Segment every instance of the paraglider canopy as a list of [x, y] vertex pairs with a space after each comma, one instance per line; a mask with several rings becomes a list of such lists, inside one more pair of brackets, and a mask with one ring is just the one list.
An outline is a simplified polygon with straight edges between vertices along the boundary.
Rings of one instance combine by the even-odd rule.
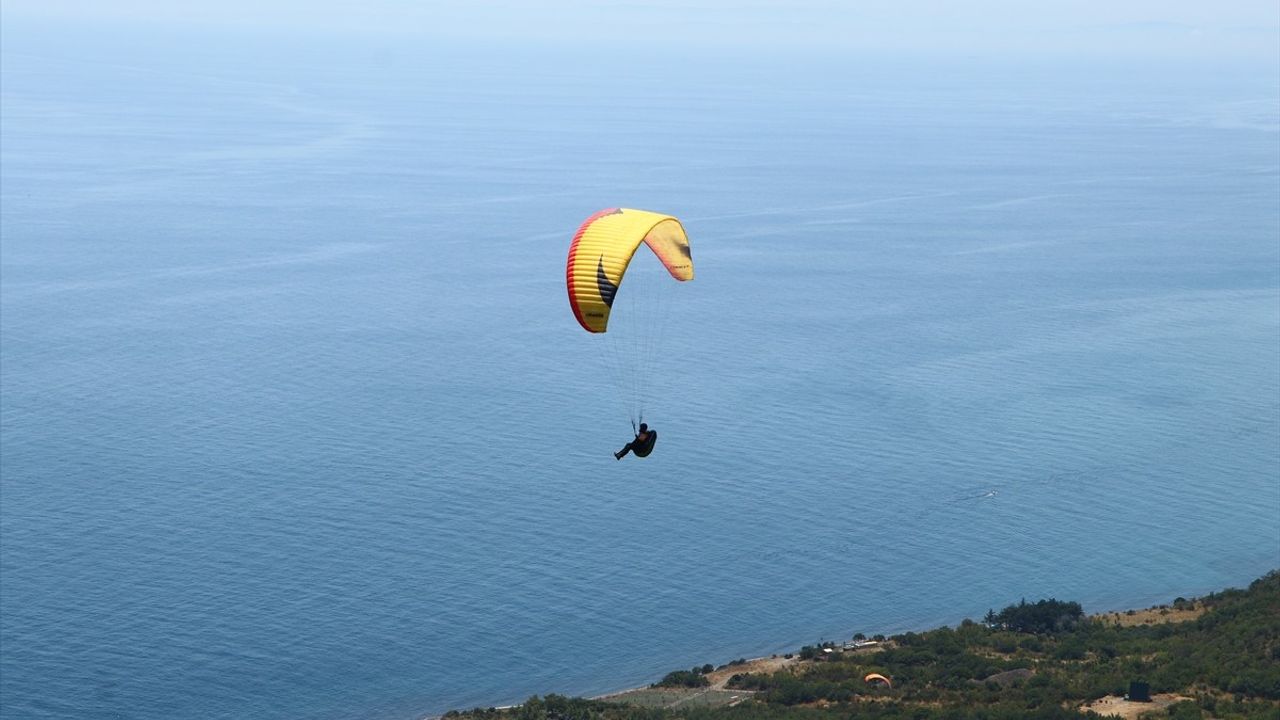
[[892, 688], [892, 682], [885, 676], [878, 673], [869, 673], [864, 678], [864, 682], [868, 683], [881, 682], [887, 687]]
[[566, 268], [566, 282], [569, 299], [574, 315], [583, 328], [593, 333], [606, 333], [613, 302], [628, 267], [641, 244], [646, 245], [657, 257], [673, 278], [681, 282], [693, 279], [693, 266], [688, 238], [680, 222], [673, 216], [648, 211], [620, 208], [609, 208], [593, 214], [577, 230], [569, 250]]
[[[666, 342], [674, 299], [694, 274], [689, 239], [680, 221], [672, 215], [628, 208], [608, 208], [592, 214], [578, 228], [569, 247], [565, 273], [568, 298], [572, 313], [578, 324], [591, 335], [590, 343], [600, 355], [600, 364], [585, 370], [590, 375], [609, 380], [621, 404], [628, 409], [633, 427], [644, 418], [648, 402], [661, 403], [662, 394], [672, 391], [673, 384], [665, 378], [654, 384], [649, 380], [660, 377], [671, 356], [667, 353]], [[642, 448], [635, 453], [642, 457], [648, 452]]]

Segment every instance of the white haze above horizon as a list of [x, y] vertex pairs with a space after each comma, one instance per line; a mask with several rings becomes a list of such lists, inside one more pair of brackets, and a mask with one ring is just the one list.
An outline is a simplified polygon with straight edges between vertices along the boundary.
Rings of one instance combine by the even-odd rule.
[[121, 0], [107, 4], [88, 0], [7, 0], [3, 7], [3, 30], [7, 42], [27, 32], [68, 27], [100, 28], [105, 34], [121, 30], [224, 31], [400, 38], [498, 47], [517, 42], [561, 48], [637, 48], [639, 53], [675, 48], [697, 51], [770, 54], [868, 52], [916, 54], [980, 54], [1140, 59], [1155, 62], [1172, 61], [1250, 63], [1276, 70], [1280, 63], [1280, 4], [1267, 0], [1231, 0], [1215, 3], [1144, 0], [1121, 2], [1050, 0], [1030, 4], [1014, 0], [979, 0], [963, 3], [929, 0], [842, 2], [835, 0], [801, 0], [789, 2], [698, 0], [601, 3], [588, 0], [489, 0], [419, 3], [380, 0], [309, 3], [301, 0], [172, 3], [159, 0]]

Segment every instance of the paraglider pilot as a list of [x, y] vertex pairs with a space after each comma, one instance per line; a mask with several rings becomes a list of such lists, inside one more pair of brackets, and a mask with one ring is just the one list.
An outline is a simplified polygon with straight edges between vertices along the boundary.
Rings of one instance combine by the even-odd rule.
[[628, 443], [619, 451], [615, 453], [615, 459], [620, 460], [629, 452], [633, 453], [638, 457], [647, 457], [652, 451], [656, 442], [657, 436], [656, 430], [649, 430], [647, 424], [642, 422], [639, 426], [639, 429], [633, 441]]

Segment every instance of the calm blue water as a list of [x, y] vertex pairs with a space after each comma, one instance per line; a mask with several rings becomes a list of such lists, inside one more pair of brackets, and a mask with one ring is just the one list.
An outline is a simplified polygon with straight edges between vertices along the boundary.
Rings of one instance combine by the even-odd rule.
[[[949, 625], [1026, 596], [1074, 599], [1097, 612], [1240, 586], [1280, 564], [1280, 101], [1274, 76], [1214, 71], [1142, 77], [1087, 68], [839, 61], [781, 66], [671, 60], [607, 66], [515, 50], [500, 60], [440, 49], [299, 53], [246, 43], [39, 47], [10, 38], [3, 60], [2, 422], [0, 533], [0, 712], [6, 718], [404, 719], [550, 692], [590, 695], [652, 681], [671, 668], [790, 650], [813, 640]], [[610, 457], [631, 430], [565, 300], [563, 266], [569, 236], [587, 214], [614, 204], [676, 213], [692, 235], [698, 280], [679, 288], [648, 416], [663, 433], [657, 452], [644, 462]]]

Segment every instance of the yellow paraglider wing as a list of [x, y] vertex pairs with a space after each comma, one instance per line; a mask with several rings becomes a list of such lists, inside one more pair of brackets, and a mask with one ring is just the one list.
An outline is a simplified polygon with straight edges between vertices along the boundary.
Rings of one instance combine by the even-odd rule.
[[575, 316], [584, 329], [594, 333], [605, 333], [614, 298], [632, 259], [641, 244], [648, 245], [675, 280], [684, 281], [693, 280], [693, 267], [688, 238], [680, 222], [674, 216], [634, 209], [612, 208], [595, 213], [580, 226], [570, 246], [566, 268], [566, 281], [569, 300]]

